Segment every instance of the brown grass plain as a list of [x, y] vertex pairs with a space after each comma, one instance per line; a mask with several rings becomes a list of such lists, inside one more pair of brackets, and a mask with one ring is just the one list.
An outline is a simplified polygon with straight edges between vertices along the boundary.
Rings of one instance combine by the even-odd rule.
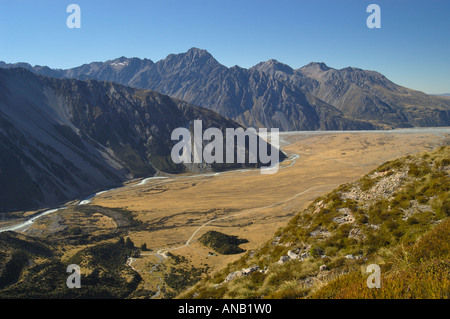
[[290, 218], [307, 206], [314, 199], [331, 191], [342, 184], [356, 180], [386, 161], [406, 155], [430, 150], [449, 142], [450, 130], [437, 131], [413, 131], [402, 132], [315, 132], [311, 133], [293, 132], [280, 133], [281, 148], [290, 157], [280, 165], [277, 174], [263, 175], [259, 170], [231, 171], [215, 175], [209, 174], [198, 175], [168, 176], [164, 179], [154, 179], [143, 185], [134, 184], [96, 196], [92, 201], [93, 205], [115, 208], [123, 208], [133, 212], [136, 218], [145, 223], [147, 230], [131, 232], [129, 236], [138, 247], [145, 242], [151, 252], [143, 252], [140, 258], [133, 259], [132, 267], [140, 273], [144, 280], [146, 288], [155, 290], [163, 273], [159, 271], [151, 271], [154, 266], [165, 262], [161, 255], [165, 252], [184, 256], [190, 265], [197, 267], [208, 266], [211, 273], [238, 259], [242, 254], [209, 256], [210, 249], [205, 247], [196, 240], [210, 229], [247, 239], [248, 243], [239, 246], [250, 252], [271, 238], [278, 228], [286, 225]]

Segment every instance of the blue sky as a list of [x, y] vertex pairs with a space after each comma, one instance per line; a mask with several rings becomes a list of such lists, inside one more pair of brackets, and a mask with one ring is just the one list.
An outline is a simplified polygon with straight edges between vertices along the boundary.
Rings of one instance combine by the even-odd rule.
[[[68, 68], [95, 61], [103, 61], [121, 56], [147, 58], [156, 62], [169, 54], [185, 52], [192, 47], [206, 49], [221, 63], [229, 67], [236, 65], [248, 68], [258, 63], [272, 58], [296, 68], [311, 62], [324, 62], [331, 67], [340, 68], [350, 66], [379, 71], [398, 84], [429, 93], [450, 93], [450, 0], [417, 1], [413, 0], [270, 0], [130, 0], [126, 1], [106, 0], [0, 0], [0, 60], [10, 63], [27, 62], [33, 65], [47, 65], [53, 68]], [[369, 29], [366, 25], [366, 8], [371, 2], [381, 6], [381, 29]], [[71, 2], [81, 6], [81, 29], [69, 29], [66, 25], [67, 14], [66, 9]]]

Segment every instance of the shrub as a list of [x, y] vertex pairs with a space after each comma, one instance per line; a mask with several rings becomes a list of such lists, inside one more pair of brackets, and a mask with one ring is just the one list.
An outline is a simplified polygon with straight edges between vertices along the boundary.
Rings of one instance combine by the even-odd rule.
[[245, 239], [241, 239], [236, 236], [232, 236], [224, 234], [219, 232], [213, 231], [209, 231], [203, 235], [199, 238], [199, 242], [213, 249], [217, 252], [221, 254], [227, 255], [232, 254], [236, 254], [244, 252], [245, 250], [239, 247], [240, 244], [249, 242]]
[[324, 253], [324, 249], [316, 244], [312, 246], [310, 250], [310, 254], [313, 258], [317, 258], [321, 257]]

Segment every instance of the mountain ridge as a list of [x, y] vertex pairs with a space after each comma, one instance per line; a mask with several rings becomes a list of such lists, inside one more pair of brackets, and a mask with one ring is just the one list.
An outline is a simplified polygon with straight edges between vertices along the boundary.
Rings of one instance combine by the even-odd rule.
[[[186, 101], [195, 105], [211, 109], [245, 126], [278, 127], [282, 130], [302, 130], [387, 129], [399, 127], [428, 126], [450, 126], [450, 102], [444, 97], [433, 96], [399, 86], [378, 72], [349, 67], [341, 69], [334, 69], [321, 62], [312, 62], [296, 70], [289, 66], [273, 59], [258, 64], [247, 69], [236, 66], [229, 68], [219, 63], [208, 51], [196, 48], [192, 48], [184, 53], [172, 54], [156, 62], [148, 59], [130, 58], [122, 57], [104, 62], [96, 62], [65, 70], [54, 70], [44, 67], [25, 66], [33, 72], [59, 78], [91, 79], [114, 82], [131, 87], [154, 90]], [[14, 64], [0, 63], [0, 67], [14, 67]], [[310, 98], [304, 98], [309, 94]]]

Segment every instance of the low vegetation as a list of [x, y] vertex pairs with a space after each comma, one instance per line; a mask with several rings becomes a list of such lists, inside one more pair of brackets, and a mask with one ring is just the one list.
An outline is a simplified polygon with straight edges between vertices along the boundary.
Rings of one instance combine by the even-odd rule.
[[[123, 237], [129, 230], [141, 227], [141, 223], [134, 219], [131, 212], [120, 209], [111, 209], [98, 206], [78, 206], [73, 208], [61, 211], [49, 216], [47, 221], [42, 219], [29, 231], [37, 235], [32, 236], [10, 232], [0, 233], [0, 298], [131, 298], [151, 294], [139, 286], [142, 280], [139, 274], [126, 264], [129, 257], [139, 257], [140, 251], [130, 238]], [[74, 263], [81, 268], [81, 289], [67, 289], [66, 281], [69, 275], [66, 267]], [[98, 219], [95, 215], [107, 218], [116, 226], [112, 228], [103, 228], [95, 225], [94, 221]], [[40, 227], [38, 223], [51, 223], [44, 228]]]
[[[42, 242], [41, 250], [31, 250], [26, 246], [13, 248], [8, 252], [10, 256], [3, 265], [0, 274], [0, 298], [40, 298], [124, 298], [131, 297], [135, 292], [141, 280], [141, 276], [126, 265], [127, 258], [136, 248], [130, 246], [130, 241], [119, 240], [115, 243], [102, 243], [83, 249], [67, 260], [62, 259], [58, 255], [47, 252], [56, 249], [47, 243], [48, 247]], [[66, 271], [69, 264], [78, 264], [82, 270], [81, 277], [82, 289], [67, 289], [66, 281], [69, 275]], [[7, 233], [2, 236], [18, 241], [23, 239], [12, 233]], [[24, 244], [27, 239], [23, 238]]]
[[348, 298], [352, 299], [359, 298], [422, 298], [450, 299], [450, 219], [447, 219], [428, 232], [413, 245], [408, 247], [402, 246], [396, 248], [386, 260], [382, 268], [381, 289], [367, 289], [366, 282], [367, 274], [362, 270], [356, 269], [329, 282], [312, 294], [312, 298]]
[[238, 246], [249, 241], [245, 239], [241, 239], [236, 236], [227, 235], [223, 233], [215, 231], [209, 231], [202, 235], [198, 240], [204, 245], [211, 248], [215, 251], [220, 254], [228, 255], [233, 254], [238, 254], [246, 251]]

